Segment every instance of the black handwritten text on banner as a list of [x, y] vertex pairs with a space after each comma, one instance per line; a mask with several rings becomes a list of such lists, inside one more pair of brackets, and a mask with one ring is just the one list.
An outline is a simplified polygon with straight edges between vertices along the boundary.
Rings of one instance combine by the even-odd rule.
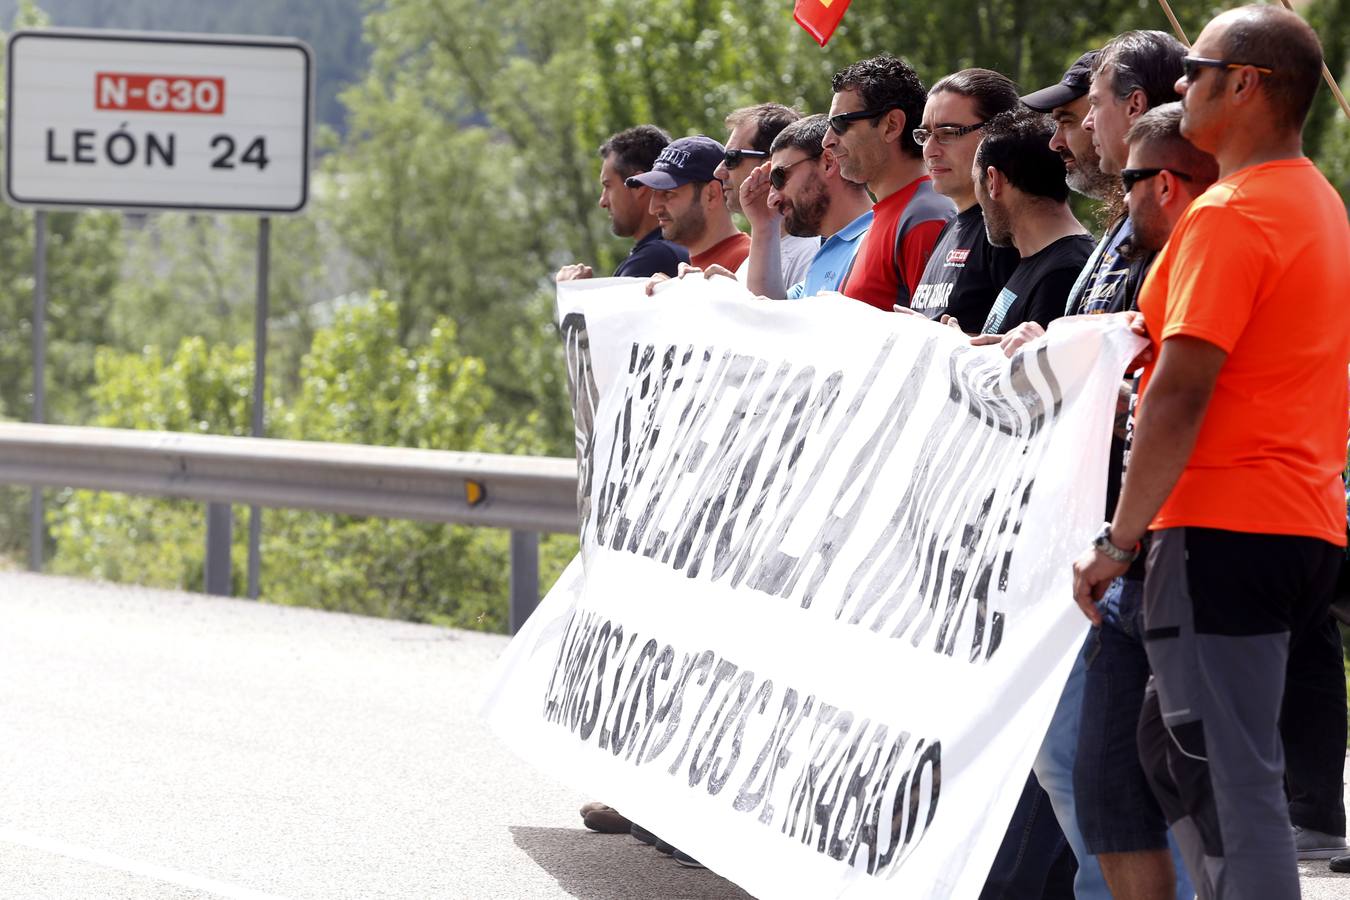
[[1066, 323], [1010, 359], [928, 321], [883, 313], [837, 296], [777, 304], [751, 298], [728, 279], [688, 279], [648, 299], [637, 281], [603, 280], [560, 290], [559, 317], [577, 430], [581, 554], [510, 647], [487, 711], [496, 729], [519, 753], [601, 798], [760, 897], [857, 896], [977, 896], [1085, 628], [1068, 595], [1068, 564], [1102, 518], [1107, 445], [1117, 383], [1137, 343], [1118, 320]]

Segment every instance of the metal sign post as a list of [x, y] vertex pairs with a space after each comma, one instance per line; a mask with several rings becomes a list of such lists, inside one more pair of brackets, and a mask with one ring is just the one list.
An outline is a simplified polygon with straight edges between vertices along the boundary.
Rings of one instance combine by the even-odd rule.
[[[45, 328], [46, 306], [46, 211], [38, 210], [35, 215], [34, 270], [34, 299], [32, 329], [33, 353], [33, 397], [32, 422], [42, 424], [45, 420]], [[30, 499], [30, 525], [29, 570], [39, 573], [43, 567], [45, 529], [43, 496], [42, 487], [32, 488]]]
[[[269, 305], [270, 238], [270, 218], [262, 216], [259, 221], [257, 260], [257, 297], [255, 318], [254, 369], [254, 385], [252, 403], [252, 436], [265, 438], [265, 379]], [[261, 510], [257, 505], [250, 507], [248, 575], [248, 595], [252, 600], [260, 597], [260, 570]]]

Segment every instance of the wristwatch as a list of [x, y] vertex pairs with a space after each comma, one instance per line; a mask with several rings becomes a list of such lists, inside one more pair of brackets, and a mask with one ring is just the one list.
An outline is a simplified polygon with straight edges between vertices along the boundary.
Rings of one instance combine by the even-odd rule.
[[1142, 543], [1136, 543], [1132, 549], [1126, 550], [1119, 547], [1112, 542], [1109, 522], [1104, 524], [1102, 528], [1092, 540], [1092, 547], [1107, 557], [1119, 563], [1132, 563], [1137, 559], [1141, 551]]

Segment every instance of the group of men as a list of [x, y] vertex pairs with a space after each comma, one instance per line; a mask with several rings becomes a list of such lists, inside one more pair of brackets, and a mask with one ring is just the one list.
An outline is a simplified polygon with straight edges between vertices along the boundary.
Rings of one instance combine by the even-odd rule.
[[[1128, 31], [1075, 61], [1059, 83], [1020, 97], [1014, 82], [990, 69], [965, 68], [925, 89], [912, 67], [889, 55], [857, 62], [835, 75], [829, 114], [804, 117], [776, 103], [733, 111], [725, 145], [705, 135], [673, 140], [651, 125], [620, 132], [602, 146], [602, 200], [616, 234], [639, 239], [615, 275], [675, 277], [695, 269], [737, 278], [759, 297], [788, 300], [833, 290], [884, 310], [927, 317], [1013, 354], [1062, 316], [1123, 313], [1150, 344], [1120, 386], [1105, 526], [1073, 566], [1074, 597], [1094, 626], [1078, 658], [983, 893], [988, 898], [1054, 897], [1068, 874], [1077, 898], [1297, 898], [1297, 859], [1347, 855], [1342, 790], [1347, 715], [1341, 640], [1328, 608], [1346, 558], [1347, 369], [1350, 359], [1350, 233], [1344, 203], [1301, 150], [1301, 133], [1322, 73], [1321, 43], [1303, 19], [1276, 6], [1247, 6], [1218, 15], [1189, 48], [1160, 31]], [[1068, 206], [1071, 190], [1103, 203], [1105, 234], [1095, 241]], [[600, 803], [582, 809], [587, 826], [658, 839]], [[558, 272], [559, 281], [592, 274], [576, 264]], [[749, 236], [735, 229], [734, 211], [750, 222]]]

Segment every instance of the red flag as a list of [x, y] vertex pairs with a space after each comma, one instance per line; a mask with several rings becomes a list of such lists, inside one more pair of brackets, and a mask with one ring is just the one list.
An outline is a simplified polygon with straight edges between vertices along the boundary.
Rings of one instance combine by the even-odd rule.
[[795, 0], [794, 20], [815, 39], [820, 46], [825, 46], [837, 27], [849, 5], [850, 0]]

